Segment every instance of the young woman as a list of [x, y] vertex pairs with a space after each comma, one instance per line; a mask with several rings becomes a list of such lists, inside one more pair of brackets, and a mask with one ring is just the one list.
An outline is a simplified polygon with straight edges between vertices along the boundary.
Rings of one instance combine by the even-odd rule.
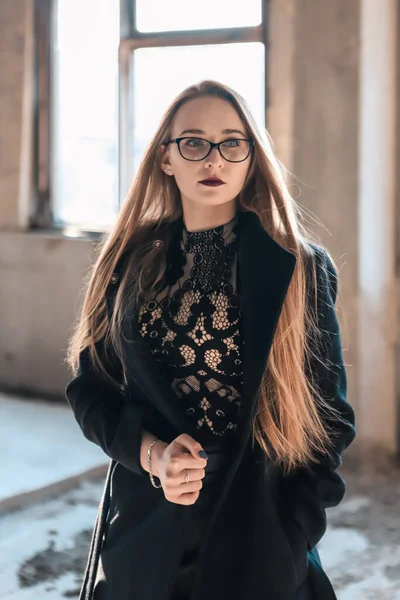
[[355, 437], [354, 413], [346, 398], [346, 376], [335, 304], [338, 286], [337, 271], [327, 250], [310, 240], [300, 221], [300, 213], [286, 186], [285, 171], [273, 154], [268, 133], [256, 123], [245, 100], [233, 90], [215, 81], [204, 81], [183, 91], [170, 105], [148, 147], [116, 223], [104, 242], [92, 271], [82, 311], [69, 348], [69, 362], [75, 374], [65, 393], [84, 435], [112, 458], [93, 536], [80, 598], [100, 600], [305, 600], [333, 600], [336, 595], [322, 567], [316, 547], [326, 529], [326, 509], [340, 504], [346, 485], [337, 472], [343, 452]]

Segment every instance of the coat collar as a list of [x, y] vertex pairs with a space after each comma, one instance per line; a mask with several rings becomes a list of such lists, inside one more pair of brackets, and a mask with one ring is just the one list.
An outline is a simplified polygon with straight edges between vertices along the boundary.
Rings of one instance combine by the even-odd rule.
[[[249, 425], [251, 412], [254, 408], [256, 396], [266, 365], [281, 311], [296, 263], [296, 256], [277, 243], [265, 230], [256, 214], [251, 212], [240, 213], [240, 229], [238, 253], [238, 288], [243, 318], [244, 353], [243, 362], [243, 410], [242, 417], [244, 424]], [[152, 406], [158, 410], [177, 431], [183, 433], [188, 428], [178, 405], [178, 400], [161, 372], [158, 364], [140, 334], [136, 320], [132, 317], [125, 346], [128, 367], [127, 380], [128, 386], [131, 381], [138, 385]]]

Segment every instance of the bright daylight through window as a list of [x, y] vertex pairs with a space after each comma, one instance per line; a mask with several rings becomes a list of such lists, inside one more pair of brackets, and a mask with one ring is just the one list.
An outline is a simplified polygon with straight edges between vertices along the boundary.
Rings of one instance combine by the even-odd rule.
[[[105, 230], [114, 220], [118, 210], [118, 198], [125, 195], [126, 189], [118, 190], [118, 60], [119, 34], [119, 0], [58, 0], [54, 45], [52, 148], [52, 209], [56, 225], [72, 225], [89, 230]], [[248, 99], [259, 119], [264, 122], [265, 55], [263, 43], [255, 42], [184, 46], [173, 46], [173, 36], [169, 35], [168, 47], [140, 48], [134, 51], [134, 83], [131, 113], [133, 144], [133, 154], [129, 159], [134, 173], [159, 120], [169, 101], [185, 87], [204, 78], [217, 79], [235, 88]], [[142, 32], [209, 28], [213, 29], [259, 25], [261, 18], [261, 1], [249, 0], [245, 3], [234, 0], [203, 0], [201, 14], [195, 16], [186, 0], [138, 0], [136, 4], [137, 29]]]

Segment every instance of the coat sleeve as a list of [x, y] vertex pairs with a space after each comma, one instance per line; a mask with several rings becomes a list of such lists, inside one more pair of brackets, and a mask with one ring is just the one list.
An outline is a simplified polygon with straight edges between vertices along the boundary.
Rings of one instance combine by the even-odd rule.
[[[108, 357], [109, 373], [120, 381], [120, 385], [118, 389], [110, 385], [97, 373], [93, 367], [88, 348], [80, 353], [78, 373], [66, 386], [65, 395], [71, 407], [75, 417], [85, 437], [102, 448], [107, 455], [138, 475], [148, 477], [148, 473], [142, 468], [140, 461], [140, 452], [142, 437], [142, 427], [149, 414], [150, 408], [132, 398], [123, 384], [121, 365], [115, 356]], [[101, 340], [97, 346], [100, 356], [103, 351]]]
[[[318, 323], [323, 335], [323, 342], [319, 343], [317, 352], [327, 366], [324, 366], [314, 359], [313, 364], [321, 394], [340, 414], [345, 423], [334, 422], [333, 447], [329, 454], [320, 457], [318, 462], [307, 468], [299, 469], [286, 480], [288, 496], [295, 518], [304, 532], [309, 550], [313, 549], [324, 535], [327, 526], [326, 509], [338, 505], [344, 497], [346, 488], [344, 480], [337, 472], [342, 462], [342, 454], [355, 438], [355, 417], [353, 409], [346, 399], [347, 391], [347, 379], [341, 342], [340, 329], [335, 308], [338, 277], [331, 260], [325, 250], [319, 249], [317, 253], [317, 274], [318, 290], [317, 295]], [[327, 275], [319, 265], [319, 261], [325, 263]]]

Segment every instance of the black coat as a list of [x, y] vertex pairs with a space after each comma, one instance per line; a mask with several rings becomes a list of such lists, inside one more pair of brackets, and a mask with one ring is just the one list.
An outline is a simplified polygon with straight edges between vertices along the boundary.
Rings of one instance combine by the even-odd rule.
[[[191, 600], [296, 600], [296, 591], [306, 579], [311, 583], [315, 600], [333, 600], [337, 597], [320, 563], [316, 546], [326, 531], [326, 508], [338, 505], [345, 494], [345, 483], [336, 470], [340, 466], [342, 453], [355, 437], [354, 413], [346, 398], [347, 384], [338, 322], [334, 306], [337, 292], [337, 279], [332, 263], [323, 249], [313, 244], [317, 265], [323, 261], [328, 267], [329, 277], [318, 267], [318, 289], [319, 325], [325, 332], [324, 344], [319, 346], [323, 359], [331, 364], [329, 370], [314, 364], [321, 390], [348, 423], [339, 428], [335, 443], [335, 453], [311, 468], [305, 468], [284, 479], [279, 466], [266, 465], [260, 448], [251, 446], [251, 417], [257, 391], [266, 365], [277, 324], [296, 262], [296, 256], [282, 247], [264, 230], [256, 214], [247, 212], [240, 236], [238, 254], [238, 278], [243, 319], [244, 355], [243, 404], [246, 408], [234, 460], [226, 473], [223, 487], [212, 513], [200, 552]], [[66, 395], [84, 435], [102, 448], [111, 459], [106, 484], [95, 527], [81, 598], [91, 598], [100, 550], [104, 571], [116, 600], [167, 600], [178, 567], [188, 507], [166, 501], [162, 490], [152, 487], [148, 474], [140, 465], [141, 427], [145, 428], [168, 443], [187, 430], [176, 397], [159, 371], [155, 360], [135, 329], [131, 328], [131, 336], [126, 343], [129, 371], [126, 384], [120, 391], [113, 391], [97, 377], [91, 367], [87, 351], [82, 351], [78, 375], [67, 385]], [[118, 270], [108, 290], [108, 299], [112, 301], [118, 281]]]

